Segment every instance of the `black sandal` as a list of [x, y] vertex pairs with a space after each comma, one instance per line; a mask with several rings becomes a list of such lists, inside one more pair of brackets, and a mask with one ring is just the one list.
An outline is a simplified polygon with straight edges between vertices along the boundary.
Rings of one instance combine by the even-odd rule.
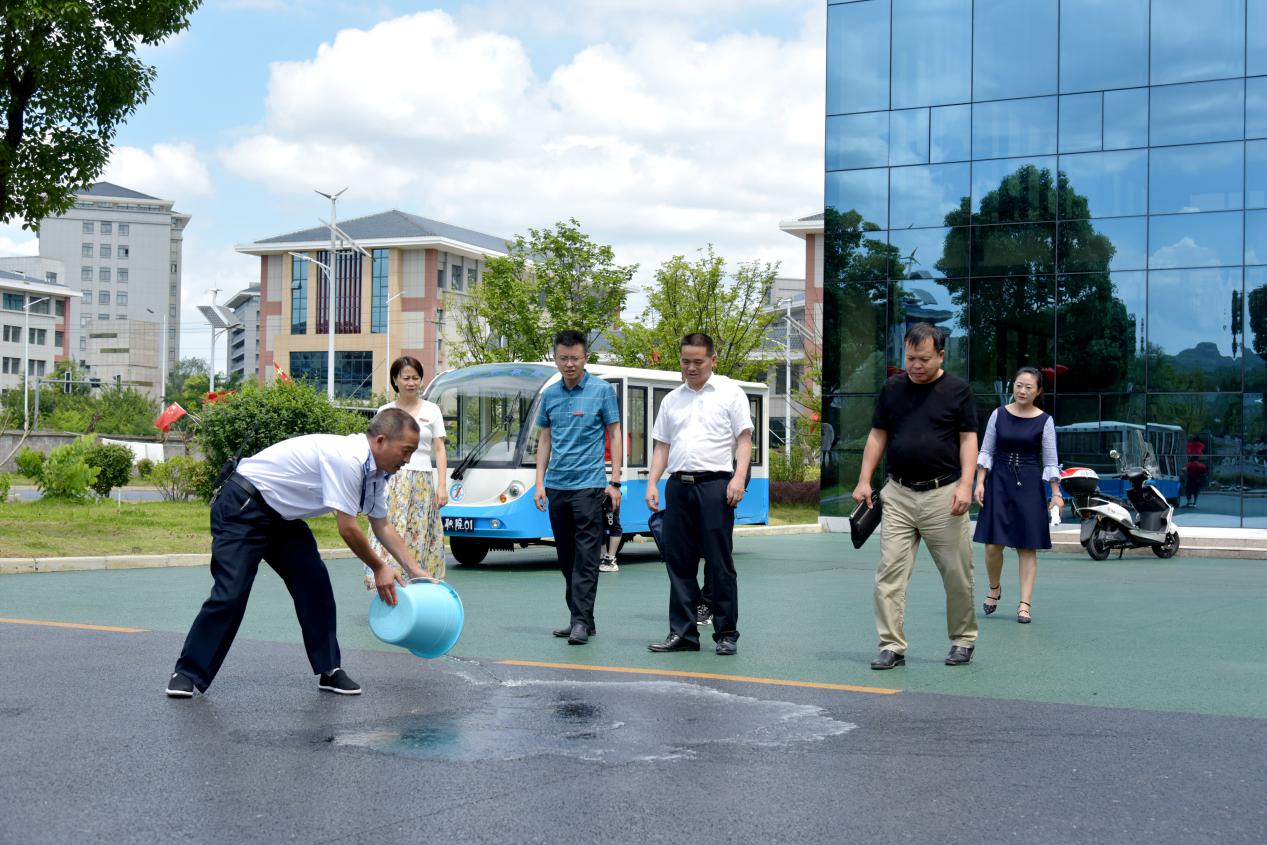
[[[1032, 620], [1029, 609], [1022, 610], [1021, 605], [1028, 609], [1031, 603], [1022, 601], [1018, 603], [1017, 622], [1023, 624], [1029, 624]], [[1021, 615], [1023, 612], [1025, 615]]]
[[[983, 608], [984, 612], [987, 616], [992, 614], [997, 610], [999, 601], [1001, 600], [1001, 585], [995, 585], [990, 587], [985, 601], [983, 601]], [[988, 593], [997, 590], [1000, 594], [997, 596], [992, 596]], [[993, 605], [985, 603], [987, 601], [994, 601]]]

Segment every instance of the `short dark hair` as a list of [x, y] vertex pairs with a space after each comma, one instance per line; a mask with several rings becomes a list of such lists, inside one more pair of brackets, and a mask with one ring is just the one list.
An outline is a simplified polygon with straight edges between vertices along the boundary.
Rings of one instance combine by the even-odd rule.
[[1013, 378], [1014, 383], [1016, 378], [1022, 375], [1030, 375], [1035, 379], [1037, 387], [1037, 395], [1041, 395], [1044, 391], [1044, 376], [1038, 368], [1031, 366], [1022, 366], [1016, 372]]
[[424, 371], [423, 366], [419, 360], [411, 356], [404, 355], [397, 358], [392, 364], [389, 371], [389, 379], [392, 389], [399, 392], [397, 385], [397, 378], [403, 368], [407, 366], [414, 369], [418, 374], [420, 378], [424, 375]]
[[912, 324], [905, 334], [904, 343], [917, 350], [926, 340], [933, 340], [934, 351], [940, 353], [944, 351], [947, 331], [926, 322]]
[[397, 408], [387, 408], [377, 413], [368, 426], [367, 433], [370, 437], [385, 436], [390, 440], [397, 440], [406, 433], [420, 434], [420, 429], [418, 423], [409, 413]]
[[561, 346], [566, 347], [580, 346], [588, 353], [588, 343], [585, 335], [580, 332], [573, 330], [562, 330], [555, 334], [553, 344], [556, 349]]
[[711, 356], [715, 354], [714, 340], [709, 336], [701, 332], [694, 332], [683, 337], [680, 345], [680, 349], [687, 346], [695, 346], [704, 347], [708, 355]]

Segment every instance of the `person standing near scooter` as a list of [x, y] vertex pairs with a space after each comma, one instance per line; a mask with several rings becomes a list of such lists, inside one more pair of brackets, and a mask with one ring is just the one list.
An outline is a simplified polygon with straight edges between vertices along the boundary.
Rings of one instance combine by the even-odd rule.
[[[1030, 610], [1037, 566], [1037, 549], [1051, 549], [1048, 507], [1064, 508], [1053, 418], [1034, 404], [1042, 393], [1041, 373], [1034, 367], [1022, 367], [1013, 377], [1013, 402], [994, 411], [989, 419], [977, 461], [975, 499], [980, 507], [973, 541], [987, 545], [985, 557], [990, 589], [982, 605], [986, 616], [996, 612], [1000, 598], [1004, 547], [1016, 549], [1019, 562], [1020, 590], [1017, 623], [1032, 622]], [[1050, 484], [1050, 504], [1043, 490], [1044, 484]]]

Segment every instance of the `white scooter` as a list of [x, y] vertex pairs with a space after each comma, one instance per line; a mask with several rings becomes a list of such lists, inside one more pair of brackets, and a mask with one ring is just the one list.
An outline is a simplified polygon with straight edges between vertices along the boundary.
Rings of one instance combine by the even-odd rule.
[[[1082, 519], [1080, 539], [1089, 556], [1098, 561], [1107, 559], [1112, 549], [1119, 549], [1119, 558], [1125, 549], [1147, 547], [1160, 558], [1166, 559], [1174, 556], [1180, 548], [1180, 536], [1173, 520], [1174, 508], [1156, 487], [1145, 483], [1154, 476], [1146, 465], [1122, 470], [1119, 462], [1119, 477], [1130, 484], [1126, 494], [1130, 504], [1101, 492], [1098, 487], [1099, 475], [1089, 468], [1072, 468], [1062, 472], [1062, 485], [1072, 495], [1076, 511]], [[1109, 456], [1118, 462], [1120, 455], [1115, 448]]]

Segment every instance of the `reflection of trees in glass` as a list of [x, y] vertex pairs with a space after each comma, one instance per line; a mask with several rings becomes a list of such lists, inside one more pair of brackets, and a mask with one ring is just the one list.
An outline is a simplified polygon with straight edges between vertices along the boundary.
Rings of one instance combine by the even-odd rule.
[[[1109, 238], [1096, 232], [1090, 220], [1087, 198], [1076, 193], [1063, 172], [1053, 186], [1051, 170], [1024, 164], [981, 200], [980, 212], [972, 213], [970, 197], [963, 198], [960, 207], [946, 216], [944, 225], [954, 227], [947, 236], [942, 257], [937, 263], [954, 302], [960, 306], [960, 324], [972, 334], [973, 374], [976, 381], [1008, 380], [1020, 364], [1043, 366], [1062, 365], [1059, 387], [1064, 391], [1092, 391], [1118, 388], [1128, 379], [1135, 362], [1136, 321], [1117, 294], [1108, 267], [1116, 249]], [[1091, 272], [1063, 273], [1056, 256], [1078, 256], [1078, 266]], [[971, 295], [967, 277], [974, 272], [968, 261], [993, 278], [974, 280]], [[1060, 325], [1060, 347], [1053, 360], [1050, 356], [1057, 320]], [[1067, 222], [1055, 226], [1058, 208]]]
[[904, 278], [897, 249], [889, 245], [876, 224], [865, 221], [855, 210], [843, 211], [827, 208], [824, 219], [824, 338], [836, 340], [824, 348], [824, 392], [877, 392], [883, 382], [886, 314], [889, 280]]

